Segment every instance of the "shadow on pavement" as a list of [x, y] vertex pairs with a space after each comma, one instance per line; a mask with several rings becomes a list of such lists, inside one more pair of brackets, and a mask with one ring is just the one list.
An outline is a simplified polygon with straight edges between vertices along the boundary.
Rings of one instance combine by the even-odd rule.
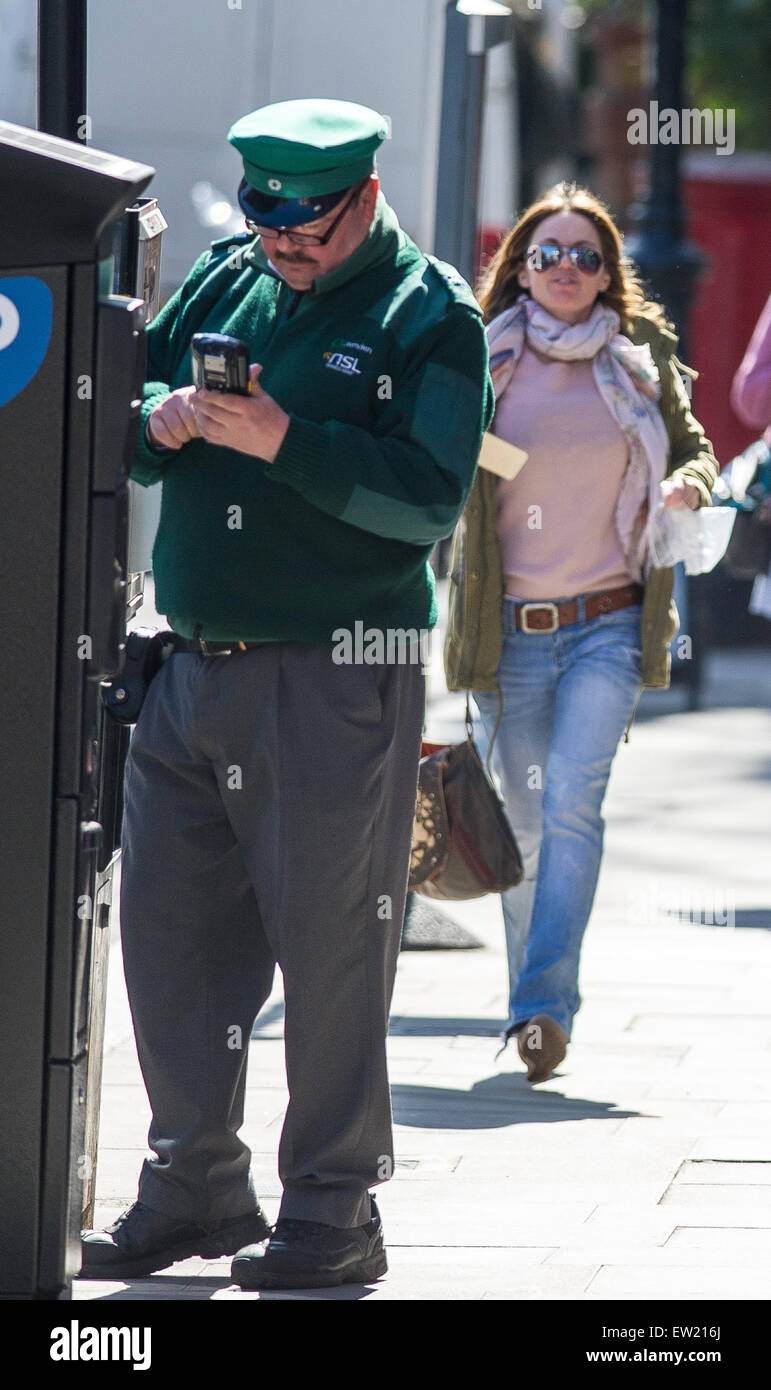
[[771, 908], [761, 908], [757, 909], [736, 909], [734, 915], [734, 928], [749, 928], [771, 930]]
[[166, 1275], [156, 1275], [140, 1280], [128, 1281], [125, 1287], [92, 1297], [88, 1302], [129, 1301], [194, 1301], [209, 1300], [231, 1289], [233, 1302], [245, 1296], [251, 1301], [359, 1301], [370, 1296], [376, 1286], [372, 1284], [348, 1284], [331, 1288], [280, 1290], [245, 1295], [227, 1279]]
[[423, 1037], [464, 1036], [499, 1037], [504, 1025], [491, 1019], [448, 1017], [420, 1017], [391, 1015], [389, 1034], [396, 1036], [410, 1035]]
[[[725, 931], [736, 929], [754, 929], [771, 930], [771, 908], [741, 909], [728, 909], [724, 906], [716, 919], [714, 915], [714, 908], [693, 908], [686, 914], [674, 909], [667, 909], [667, 916], [678, 917], [687, 925], [708, 926]], [[730, 920], [726, 921], [722, 919], [730, 910]]]
[[601, 1102], [569, 1098], [560, 1093], [531, 1087], [524, 1075], [506, 1073], [487, 1078], [473, 1084], [469, 1091], [438, 1087], [396, 1084], [391, 1087], [394, 1122], [402, 1126], [453, 1130], [500, 1128], [523, 1123], [553, 1123], [592, 1119], [618, 1120], [639, 1117], [641, 1112], [618, 1109], [614, 1102]]

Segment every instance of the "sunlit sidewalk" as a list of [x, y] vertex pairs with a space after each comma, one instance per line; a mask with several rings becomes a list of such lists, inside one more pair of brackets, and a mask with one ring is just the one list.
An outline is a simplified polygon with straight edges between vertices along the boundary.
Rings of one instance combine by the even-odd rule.
[[[389, 1046], [398, 1157], [393, 1181], [378, 1189], [391, 1272], [375, 1286], [261, 1295], [271, 1299], [534, 1300], [762, 1299], [771, 1296], [771, 1023], [768, 1006], [771, 959], [771, 889], [768, 867], [771, 719], [771, 658], [727, 652], [708, 661], [707, 698], [719, 707], [673, 715], [683, 692], [662, 697], [660, 718], [652, 695], [618, 754], [608, 794], [605, 863], [583, 954], [583, 1003], [566, 1061], [549, 1084], [530, 1088], [513, 1045], [498, 1058], [497, 1033], [506, 1011], [505, 959], [499, 902], [487, 898], [447, 909], [485, 943], [485, 949], [401, 954]], [[97, 1191], [99, 1225], [133, 1201], [150, 1117], [134, 1051], [118, 951], [112, 957]], [[278, 1210], [277, 1145], [287, 1098], [283, 1063], [281, 998], [278, 991], [264, 1008], [252, 1040], [244, 1137], [254, 1152], [254, 1177], [271, 1219]], [[229, 1261], [191, 1259], [151, 1278], [126, 1284], [76, 1281], [75, 1299], [255, 1299], [229, 1285]], [[462, 737], [463, 701], [435, 690], [429, 721], [432, 735]], [[734, 709], [724, 703], [730, 689], [757, 704]]]

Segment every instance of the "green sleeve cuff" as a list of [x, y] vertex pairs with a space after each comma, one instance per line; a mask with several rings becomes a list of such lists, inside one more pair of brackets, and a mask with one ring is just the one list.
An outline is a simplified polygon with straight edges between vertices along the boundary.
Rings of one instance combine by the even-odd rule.
[[712, 502], [712, 492], [710, 487], [701, 475], [687, 465], [681, 465], [669, 476], [669, 480], [679, 478], [685, 483], [696, 488], [699, 495], [699, 508], [711, 506]]
[[151, 486], [162, 478], [177, 451], [151, 446], [147, 438], [147, 424], [152, 410], [171, 393], [165, 384], [157, 383], [146, 389], [142, 406], [140, 427], [130, 474], [132, 480], [144, 486]]
[[712, 492], [700, 478], [691, 480], [698, 490], [700, 499], [700, 507], [707, 507], [712, 505]]
[[323, 426], [290, 415], [290, 423], [283, 442], [272, 464], [268, 465], [266, 473], [271, 480], [284, 483], [303, 494], [321, 477], [328, 471], [329, 447], [329, 437]]

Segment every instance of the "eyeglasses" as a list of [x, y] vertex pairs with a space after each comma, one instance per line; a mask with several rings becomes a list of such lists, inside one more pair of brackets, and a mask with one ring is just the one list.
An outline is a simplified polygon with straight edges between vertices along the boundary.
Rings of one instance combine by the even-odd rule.
[[269, 240], [276, 239], [283, 234], [292, 242], [299, 245], [314, 246], [322, 246], [327, 244], [345, 215], [348, 209], [363, 187], [361, 183], [355, 186], [339, 212], [324, 234], [318, 235], [298, 231], [284, 227], [271, 227], [262, 225], [246, 218], [246, 226], [251, 233], [260, 235], [263, 240]]
[[564, 254], [567, 253], [570, 264], [583, 274], [595, 275], [603, 265], [603, 257], [594, 249], [584, 246], [563, 247], [548, 243], [530, 245], [527, 252], [527, 265], [539, 273], [555, 268], [560, 265]]

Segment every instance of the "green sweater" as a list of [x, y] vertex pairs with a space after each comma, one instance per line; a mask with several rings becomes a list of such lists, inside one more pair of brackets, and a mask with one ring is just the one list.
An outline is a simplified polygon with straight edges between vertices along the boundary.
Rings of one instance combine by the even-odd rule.
[[[131, 477], [145, 486], [163, 480], [161, 516], [153, 554], [157, 608], [182, 635], [221, 640], [332, 642], [336, 628], [429, 628], [437, 621], [433, 579], [428, 557], [436, 541], [452, 532], [473, 482], [481, 441], [494, 409], [482, 315], [468, 287], [452, 269], [426, 258], [402, 230], [381, 194], [366, 241], [338, 269], [317, 279], [309, 292], [295, 292], [270, 268], [259, 241], [245, 235], [213, 243], [147, 330], [148, 368], [140, 432]], [[247, 343], [251, 361], [263, 364], [260, 384], [290, 415], [289, 429], [274, 463], [195, 439], [176, 451], [150, 449], [143, 434], [150, 411], [172, 390], [192, 383], [189, 341], [196, 331], [224, 332]]]

